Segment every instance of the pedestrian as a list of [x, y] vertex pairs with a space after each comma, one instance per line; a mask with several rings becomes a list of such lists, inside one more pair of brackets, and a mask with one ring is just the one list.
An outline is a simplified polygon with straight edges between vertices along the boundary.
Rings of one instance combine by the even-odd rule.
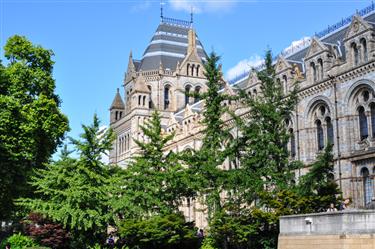
[[332, 203], [331, 202], [329, 209], [328, 207], [327, 212], [334, 212], [338, 211], [334, 204]]
[[110, 235], [110, 236], [107, 241], [107, 245], [108, 244], [110, 248], [114, 248], [115, 241], [114, 240], [113, 235]]
[[375, 197], [372, 197], [371, 202], [370, 202], [366, 205], [366, 209], [375, 209]]
[[341, 204], [339, 210], [342, 211], [349, 209], [350, 201], [349, 197], [348, 199], [347, 197]]

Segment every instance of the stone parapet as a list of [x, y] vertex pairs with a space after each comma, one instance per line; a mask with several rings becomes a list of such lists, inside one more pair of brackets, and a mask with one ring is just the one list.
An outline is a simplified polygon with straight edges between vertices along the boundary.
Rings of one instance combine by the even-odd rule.
[[285, 216], [280, 218], [280, 232], [278, 244], [278, 249], [295, 249], [299, 248], [308, 249], [332, 249], [337, 248], [353, 249], [362, 248], [375, 249], [375, 211], [371, 210], [349, 210], [351, 211], [333, 212]]

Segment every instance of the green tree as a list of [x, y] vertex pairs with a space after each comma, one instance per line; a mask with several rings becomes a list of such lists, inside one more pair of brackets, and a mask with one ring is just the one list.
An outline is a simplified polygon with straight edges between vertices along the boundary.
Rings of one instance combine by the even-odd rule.
[[0, 172], [0, 203], [0, 219], [7, 219], [15, 210], [13, 199], [30, 194], [31, 190], [26, 184], [27, 180], [34, 168], [42, 168], [62, 142], [65, 134], [68, 130], [68, 120], [59, 109], [61, 102], [59, 98], [55, 93], [55, 82], [53, 78], [53, 51], [34, 45], [24, 37], [16, 35], [8, 39], [4, 49], [6, 59], [10, 62], [5, 66], [0, 63], [0, 159], [1, 163]]
[[119, 212], [122, 216], [136, 218], [148, 217], [157, 214], [169, 214], [177, 211], [183, 197], [190, 195], [189, 187], [189, 180], [187, 173], [179, 162], [176, 154], [171, 151], [169, 152], [165, 151], [167, 145], [172, 139], [175, 134], [167, 134], [162, 132], [160, 113], [154, 111], [150, 120], [140, 127], [145, 139], [143, 140], [133, 140], [139, 147], [138, 155], [133, 158], [126, 170], [118, 172], [117, 176], [113, 180], [113, 191], [112, 207], [114, 213]]
[[183, 157], [188, 166], [192, 184], [199, 195], [204, 196], [205, 204], [208, 209], [208, 219], [210, 220], [216, 212], [220, 211], [222, 207], [220, 194], [223, 192], [226, 179], [225, 174], [221, 168], [225, 159], [228, 155], [224, 147], [225, 143], [229, 140], [229, 128], [224, 124], [223, 116], [227, 110], [224, 106], [225, 101], [229, 100], [230, 96], [220, 91], [225, 84], [222, 77], [222, 73], [218, 64], [220, 57], [213, 51], [208, 58], [204, 66], [205, 70], [204, 74], [207, 79], [207, 91], [198, 95], [204, 104], [202, 124], [204, 128], [202, 132], [203, 136], [201, 149], [187, 152]]
[[119, 228], [119, 234], [129, 248], [150, 249], [193, 249], [198, 247], [198, 242], [196, 236], [196, 230], [193, 223], [191, 222], [186, 223], [183, 215], [178, 213], [173, 214], [163, 215], [157, 215], [143, 220], [135, 219], [129, 219], [124, 221]]
[[109, 196], [109, 173], [108, 166], [102, 162], [102, 155], [111, 148], [113, 139], [113, 132], [109, 129], [100, 129], [100, 123], [96, 115], [94, 115], [93, 124], [87, 126], [82, 124], [83, 132], [78, 139], [70, 139], [75, 148], [79, 156], [77, 159], [71, 158], [65, 148], [62, 153], [61, 157], [58, 161], [47, 165], [45, 169], [36, 170], [36, 174], [32, 179], [31, 185], [36, 189], [36, 194], [41, 197], [20, 199], [19, 204], [31, 211], [42, 214], [54, 221], [62, 224], [69, 229], [75, 242], [74, 248], [85, 248], [86, 245], [91, 245], [102, 242], [106, 233], [107, 223], [110, 218], [110, 211], [108, 207]]
[[[277, 243], [278, 225], [278, 217], [295, 211], [282, 205], [287, 205], [280, 196], [298, 198], [294, 192], [283, 192], [289, 189], [293, 189], [294, 171], [299, 164], [291, 161], [286, 147], [289, 137], [286, 127], [285, 120], [289, 119], [296, 105], [296, 87], [285, 97], [281, 84], [276, 79], [275, 71], [272, 62], [272, 56], [269, 50], [265, 57], [264, 69], [256, 73], [260, 82], [261, 91], [258, 96], [251, 96], [240, 90], [240, 103], [248, 112], [245, 119], [241, 116], [233, 115], [238, 130], [241, 135], [230, 146], [237, 155], [242, 155], [239, 159], [241, 167], [230, 173], [231, 188], [229, 191], [231, 195], [224, 208], [224, 212], [217, 218], [227, 220], [226, 224], [216, 221], [212, 222], [217, 226], [211, 229], [221, 235], [219, 239], [223, 247], [228, 248], [228, 237], [232, 244], [246, 248], [275, 248]], [[228, 228], [228, 224], [233, 224], [237, 232], [233, 235]], [[244, 205], [248, 206], [248, 213], [242, 210]]]
[[298, 185], [298, 189], [300, 193], [300, 195], [305, 197], [306, 201], [306, 209], [310, 212], [320, 212], [324, 211], [328, 208], [331, 203], [337, 205], [341, 199], [341, 193], [336, 182], [334, 180], [334, 168], [333, 161], [332, 144], [328, 144], [322, 153], [318, 154], [317, 161], [312, 164], [307, 174], [301, 177]]

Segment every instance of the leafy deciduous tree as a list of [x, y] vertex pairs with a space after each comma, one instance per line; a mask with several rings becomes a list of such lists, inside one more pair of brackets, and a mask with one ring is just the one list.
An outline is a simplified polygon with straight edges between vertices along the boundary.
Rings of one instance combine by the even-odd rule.
[[13, 199], [31, 194], [31, 190], [26, 184], [28, 178], [34, 168], [42, 168], [56, 150], [57, 146], [63, 141], [65, 133], [68, 129], [68, 120], [59, 109], [61, 102], [59, 98], [55, 93], [55, 82], [52, 75], [53, 71], [52, 51], [34, 45], [24, 37], [16, 35], [8, 39], [4, 49], [6, 58], [10, 61], [8, 65], [4, 67], [0, 62], [0, 159], [1, 163], [0, 172], [0, 204], [0, 219], [7, 219], [15, 210]]

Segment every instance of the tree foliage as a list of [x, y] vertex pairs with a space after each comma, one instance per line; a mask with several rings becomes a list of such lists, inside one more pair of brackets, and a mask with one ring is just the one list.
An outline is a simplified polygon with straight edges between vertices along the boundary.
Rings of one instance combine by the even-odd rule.
[[[82, 125], [84, 132], [80, 135], [80, 139], [71, 139], [73, 145], [74, 145], [79, 156], [77, 159], [70, 157], [66, 149], [62, 153], [61, 158], [56, 162], [47, 165], [45, 169], [36, 170], [36, 175], [32, 179], [31, 185], [36, 188], [36, 193], [41, 197], [20, 199], [19, 204], [31, 211], [42, 214], [56, 222], [60, 223], [70, 230], [76, 242], [85, 243], [89, 245], [97, 241], [101, 241], [105, 235], [106, 227], [110, 212], [108, 207], [109, 191], [109, 173], [108, 168], [102, 161], [102, 154], [110, 149], [113, 141], [113, 134], [111, 130], [100, 129], [100, 123], [96, 115], [94, 115], [93, 124], [88, 126]], [[82, 246], [77, 243], [76, 247]]]
[[59, 109], [61, 102], [59, 98], [55, 93], [55, 82], [53, 78], [53, 51], [34, 45], [24, 37], [16, 36], [10, 37], [5, 46], [5, 58], [10, 62], [5, 66], [0, 63], [0, 159], [1, 163], [0, 172], [0, 203], [0, 219], [7, 219], [15, 209], [13, 199], [30, 194], [30, 188], [26, 186], [26, 182], [33, 169], [42, 167], [56, 150], [57, 146], [63, 141], [65, 133], [68, 129], [68, 120]]
[[225, 101], [230, 97], [224, 93], [218, 92], [224, 86], [224, 82], [222, 78], [222, 73], [218, 64], [220, 57], [213, 51], [208, 58], [204, 66], [205, 70], [204, 74], [207, 79], [207, 91], [199, 95], [204, 104], [203, 119], [200, 121], [204, 128], [202, 132], [203, 136], [201, 149], [193, 151], [188, 151], [183, 157], [187, 165], [192, 184], [199, 195], [204, 196], [205, 204], [208, 209], [208, 216], [209, 221], [215, 213], [221, 210], [221, 201], [220, 194], [224, 189], [225, 175], [221, 168], [223, 163], [227, 156], [224, 147], [225, 143], [229, 138], [229, 130], [226, 126], [222, 117], [226, 110], [223, 105]]
[[161, 118], [159, 113], [155, 111], [152, 116], [144, 125], [140, 127], [144, 136], [144, 140], [133, 140], [139, 147], [138, 155], [134, 157], [126, 169], [120, 172], [114, 180], [114, 198], [112, 204], [114, 212], [119, 211], [123, 217], [146, 217], [156, 214], [168, 214], [178, 211], [178, 207], [181, 203], [182, 198], [191, 194], [189, 187], [189, 178], [187, 173], [179, 162], [176, 154], [171, 151], [165, 151], [167, 143], [171, 141], [174, 135], [162, 133]]
[[122, 223], [119, 228], [119, 234], [129, 248], [150, 249], [184, 249], [182, 248], [190, 249], [197, 248], [198, 242], [195, 233], [196, 231], [193, 223], [185, 222], [184, 215], [177, 213], [173, 214], [163, 215], [156, 215], [146, 219], [141, 220], [137, 219], [129, 219]]
[[301, 177], [298, 189], [301, 195], [307, 199], [306, 206], [307, 211], [312, 212], [320, 212], [324, 211], [328, 208], [331, 203], [337, 205], [341, 199], [340, 197], [341, 193], [336, 182], [333, 179], [334, 174], [333, 155], [332, 150], [333, 144], [328, 144], [322, 153], [318, 154], [316, 162], [312, 164], [307, 174]]
[[30, 213], [25, 221], [24, 220], [25, 226], [25, 233], [29, 236], [40, 245], [52, 248], [57, 249], [67, 248], [69, 244], [69, 233], [64, 229], [62, 225], [53, 222], [45, 218], [41, 215], [36, 213]]

